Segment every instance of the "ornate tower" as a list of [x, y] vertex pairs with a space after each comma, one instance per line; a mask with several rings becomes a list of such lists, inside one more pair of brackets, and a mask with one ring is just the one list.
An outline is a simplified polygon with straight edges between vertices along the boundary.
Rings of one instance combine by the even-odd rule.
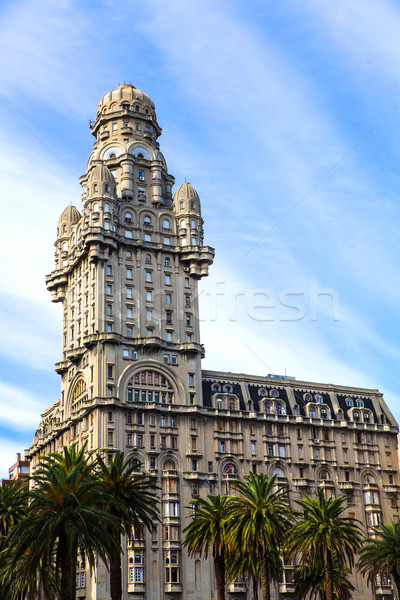
[[[169, 173], [157, 140], [161, 133], [151, 98], [131, 85], [125, 84], [105, 95], [99, 103], [96, 119], [90, 126], [96, 139], [85, 173], [81, 178], [83, 207], [81, 216], [76, 207], [69, 207], [62, 213], [58, 225], [56, 247], [56, 268], [46, 279], [53, 301], [63, 303], [63, 327], [62, 360], [55, 365], [62, 379], [58, 418], [63, 422], [76, 418], [93, 403], [122, 404], [138, 401], [185, 405], [197, 403], [201, 392], [200, 362], [203, 351], [200, 340], [197, 293], [197, 280], [207, 274], [215, 251], [203, 245], [203, 226], [199, 196], [189, 183], [182, 184], [172, 198], [173, 177]], [[146, 367], [148, 373], [135, 376]], [[103, 446], [98, 438], [93, 444]]]

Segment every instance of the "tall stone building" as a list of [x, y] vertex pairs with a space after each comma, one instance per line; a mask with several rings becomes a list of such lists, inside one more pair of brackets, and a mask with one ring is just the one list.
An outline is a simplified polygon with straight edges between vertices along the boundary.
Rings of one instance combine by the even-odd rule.
[[[201, 362], [204, 351], [200, 338], [197, 287], [199, 278], [207, 275], [215, 250], [203, 244], [203, 225], [199, 196], [189, 183], [182, 183], [173, 196], [173, 180], [157, 141], [161, 133], [151, 98], [131, 85], [122, 85], [103, 96], [91, 128], [96, 140], [82, 181], [82, 211], [69, 205], [58, 220], [54, 270], [46, 279], [53, 301], [63, 303], [62, 356], [55, 369], [61, 376], [61, 397], [44, 413], [28, 455], [34, 470], [40, 456], [73, 443], [103, 450], [109, 460], [118, 448], [130, 453], [146, 472], [156, 475], [161, 491], [162, 524], [142, 542], [135, 539], [124, 552], [123, 575], [124, 600], [208, 600], [217, 598], [211, 561], [190, 560], [182, 546], [182, 533], [189, 513], [187, 506], [193, 497], [234, 491], [235, 482], [251, 471], [277, 475], [279, 483], [289, 484], [292, 501], [322, 485], [329, 494], [347, 494], [354, 505], [348, 509], [366, 528], [399, 515], [399, 486], [397, 452], [397, 425], [379, 391], [297, 381], [291, 378], [202, 371]], [[93, 575], [80, 563], [78, 570], [78, 597], [90, 600], [110, 600], [107, 570], [101, 564]], [[355, 575], [356, 599], [393, 598], [389, 581], [379, 580], [374, 591], [369, 590], [361, 576]], [[274, 591], [274, 598], [294, 599], [293, 566], [287, 563], [282, 582]], [[245, 584], [237, 582], [228, 585], [230, 599], [246, 597]]]

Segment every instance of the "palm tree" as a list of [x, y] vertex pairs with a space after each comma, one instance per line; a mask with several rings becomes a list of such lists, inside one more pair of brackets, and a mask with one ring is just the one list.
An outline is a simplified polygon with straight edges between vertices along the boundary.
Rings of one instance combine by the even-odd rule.
[[241, 552], [247, 554], [256, 553], [259, 561], [263, 600], [270, 600], [270, 579], [275, 579], [282, 568], [281, 558], [277, 561], [276, 550], [281, 548], [291, 523], [291, 517], [292, 511], [287, 502], [288, 492], [286, 487], [276, 487], [276, 475], [269, 479], [265, 474], [257, 474], [251, 473], [245, 477], [245, 481], [236, 483], [238, 496], [232, 498], [231, 510], [228, 525], [228, 543], [231, 548], [239, 547]]
[[116, 548], [116, 541], [108, 535], [107, 524], [118, 526], [117, 519], [108, 511], [109, 499], [107, 494], [99, 489], [99, 483], [93, 472], [94, 464], [89, 467], [83, 456], [81, 462], [76, 463], [77, 451], [74, 446], [69, 450], [64, 448], [64, 455], [54, 454], [42, 461], [33, 477], [33, 489], [28, 492], [30, 502], [25, 519], [12, 528], [9, 538], [13, 548], [12, 568], [23, 562], [27, 574], [33, 578], [39, 570], [45, 580], [49, 578], [54, 564], [56, 569], [56, 583], [58, 587], [60, 600], [75, 600], [76, 566], [78, 553], [87, 557], [90, 565], [94, 566], [96, 553], [105, 561]]
[[25, 492], [23, 487], [16, 487], [15, 484], [7, 485], [5, 481], [3, 481], [0, 487], [0, 549], [5, 538], [8, 534], [12, 526], [21, 520], [24, 516], [26, 508], [25, 497]]
[[121, 600], [122, 592], [121, 552], [120, 551], [122, 530], [130, 538], [133, 530], [141, 539], [144, 533], [144, 529], [153, 530], [156, 522], [159, 518], [157, 505], [158, 501], [155, 493], [156, 487], [153, 479], [135, 471], [137, 466], [133, 466], [130, 458], [126, 458], [123, 452], [118, 451], [108, 466], [99, 455], [97, 459], [100, 472], [100, 481], [101, 489], [110, 497], [111, 501], [109, 510], [119, 524], [117, 527], [110, 523], [108, 529], [115, 541], [114, 550], [110, 556], [110, 582], [111, 600]]
[[360, 553], [360, 558], [357, 567], [364, 574], [368, 573], [368, 582], [373, 586], [377, 575], [388, 575], [394, 582], [396, 586], [398, 595], [400, 595], [400, 520], [380, 525], [373, 528], [373, 533], [376, 537], [366, 539]]
[[301, 499], [296, 501], [302, 508], [304, 512], [298, 513], [300, 517], [293, 527], [288, 539], [289, 555], [299, 555], [303, 568], [309, 568], [315, 572], [315, 568], [320, 564], [321, 572], [324, 578], [325, 600], [334, 600], [334, 564], [336, 559], [339, 571], [343, 573], [346, 566], [352, 567], [354, 562], [354, 555], [360, 547], [361, 543], [360, 530], [356, 521], [348, 517], [343, 517], [343, 513], [347, 507], [347, 498], [343, 496], [338, 498], [326, 498], [324, 490], [320, 487], [315, 498], [306, 495]]
[[[306, 564], [296, 571], [293, 580], [295, 587], [295, 591], [298, 595], [299, 600], [304, 600], [309, 597], [312, 600], [325, 600], [326, 596], [325, 591], [325, 579], [321, 559], [312, 565]], [[351, 600], [351, 593], [355, 588], [347, 578], [351, 571], [346, 568], [342, 571], [340, 570], [336, 555], [334, 561], [333, 578], [334, 596], [343, 600]]]
[[193, 557], [198, 553], [205, 558], [207, 558], [211, 546], [214, 565], [217, 589], [218, 600], [225, 600], [225, 566], [226, 544], [226, 523], [229, 512], [230, 502], [230, 497], [217, 495], [216, 496], [208, 495], [208, 499], [200, 498], [191, 501], [193, 512], [192, 521], [184, 528], [185, 537], [183, 545], [187, 547], [189, 556]]
[[[237, 578], [248, 581], [248, 585], [251, 584], [253, 596], [253, 600], [258, 600], [258, 589], [260, 582], [260, 561], [256, 551], [250, 552], [244, 552], [239, 548], [235, 547], [228, 550], [226, 561], [226, 574], [227, 580], [232, 581]], [[269, 562], [270, 578], [274, 581], [279, 581], [282, 574], [282, 560], [278, 548], [272, 548], [268, 558]]]

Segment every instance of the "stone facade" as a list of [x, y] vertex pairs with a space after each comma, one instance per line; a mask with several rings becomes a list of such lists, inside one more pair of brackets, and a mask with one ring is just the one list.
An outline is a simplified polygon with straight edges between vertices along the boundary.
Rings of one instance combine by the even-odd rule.
[[[198, 194], [189, 183], [183, 183], [172, 196], [173, 181], [157, 141], [161, 133], [151, 99], [131, 85], [122, 85], [104, 96], [99, 104], [97, 116], [91, 127], [96, 140], [82, 182], [82, 215], [73, 205], [65, 209], [58, 221], [54, 271], [46, 278], [53, 301], [63, 304], [62, 356], [55, 369], [61, 376], [61, 398], [45, 412], [28, 454], [33, 472], [40, 456], [73, 443], [103, 450], [109, 459], [118, 448], [132, 454], [145, 471], [156, 476], [160, 487], [162, 520], [155, 533], [128, 545], [123, 559], [124, 600], [209, 600], [217, 597], [211, 561], [189, 560], [182, 546], [182, 531], [189, 515], [188, 504], [195, 497], [235, 491], [235, 481], [251, 471], [278, 475], [278, 482], [289, 484], [292, 501], [322, 485], [329, 494], [347, 494], [354, 504], [349, 510], [366, 528], [399, 515], [398, 494], [397, 425], [379, 391], [296, 381], [289, 378], [261, 377], [201, 370], [202, 346], [200, 340], [197, 283], [213, 260], [214, 250], [203, 244], [203, 222]], [[101, 564], [93, 575], [79, 563], [77, 596], [89, 600], [110, 600], [108, 573]], [[294, 598], [292, 582], [293, 567], [286, 564], [284, 579], [273, 598]], [[357, 600], [376, 597], [357, 574], [355, 580]], [[228, 584], [230, 598], [246, 598], [244, 583]], [[382, 581], [375, 591], [378, 597], [392, 598], [391, 587]]]

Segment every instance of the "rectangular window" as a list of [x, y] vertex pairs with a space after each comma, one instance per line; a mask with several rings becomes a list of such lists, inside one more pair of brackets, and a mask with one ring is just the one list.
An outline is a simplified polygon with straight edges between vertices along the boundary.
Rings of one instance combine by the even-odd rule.
[[171, 363], [173, 364], [177, 364], [178, 362], [178, 360], [177, 355], [171, 355]]
[[106, 307], [106, 315], [108, 316], [112, 316], [112, 306], [111, 304], [107, 304]]
[[166, 304], [171, 304], [172, 298], [171, 294], [167, 293], [165, 297]]
[[143, 445], [143, 435], [141, 434], [137, 434], [137, 445], [138, 447], [142, 447]]
[[180, 515], [180, 506], [178, 502], [168, 502], [164, 504], [164, 516], [167, 517], [179, 517]]
[[155, 435], [151, 434], [153, 435], [150, 435], [150, 447], [153, 448], [155, 447]]
[[278, 446], [279, 450], [279, 456], [281, 457], [285, 457], [286, 455], [286, 449], [284, 445], [280, 445]]
[[132, 307], [127, 307], [126, 311], [126, 315], [128, 319], [132, 319], [133, 317], [133, 311]]
[[166, 274], [165, 277], [165, 283], [166, 285], [170, 285], [171, 283], [171, 276], [170, 274]]
[[107, 295], [112, 295], [112, 287], [111, 285], [107, 285], [106, 287], [106, 291]]
[[163, 450], [164, 449], [167, 447], [166, 442], [166, 436], [161, 436], [160, 441], [160, 446]]
[[185, 277], [185, 288], [189, 288], [189, 278], [187, 277]]
[[132, 299], [132, 288], [128, 287], [127, 289], [126, 287], [126, 298], [128, 299]]
[[152, 272], [150, 271], [146, 271], [146, 278], [145, 276], [146, 282], [152, 282]]
[[273, 444], [268, 444], [267, 447], [267, 455], [271, 457], [274, 456], [274, 448]]
[[126, 278], [128, 279], [132, 279], [132, 270], [131, 268], [127, 268], [126, 271]]
[[186, 325], [187, 326], [191, 326], [191, 317], [190, 315], [186, 315], [186, 321], [185, 319]]
[[197, 471], [197, 460], [193, 459], [192, 458], [191, 464], [191, 468], [193, 472]]
[[166, 323], [168, 324], [172, 324], [172, 313], [170, 312], [166, 312]]
[[169, 363], [169, 358], [170, 358], [168, 354], [164, 354], [163, 357], [164, 364], [165, 363]]
[[129, 349], [123, 349], [123, 358], [129, 358]]
[[192, 451], [196, 451], [197, 449], [197, 438], [192, 436], [191, 439], [191, 449]]
[[144, 414], [142, 412], [138, 412], [137, 415], [137, 424], [140, 425], [144, 425]]
[[112, 274], [112, 267], [111, 265], [107, 265], [106, 270], [107, 276], [111, 276]]
[[150, 291], [146, 291], [146, 300], [147, 302], [151, 302], [152, 300], [152, 292]]
[[256, 445], [253, 441], [251, 444], [251, 453], [253, 456], [256, 455]]
[[113, 378], [113, 365], [109, 364], [107, 366], [107, 377], [109, 378]]
[[126, 414], [126, 422], [127, 424], [131, 424], [132, 422], [132, 412], [130, 411], [129, 410]]
[[220, 442], [220, 451], [221, 453], [225, 453], [225, 442]]
[[133, 434], [129, 433], [127, 435], [127, 444], [128, 446], [132, 446], [132, 435]]
[[114, 432], [110, 431], [108, 433], [108, 444], [109, 446], [113, 446], [113, 433]]
[[188, 378], [189, 382], [189, 386], [192, 387], [194, 386], [194, 376], [193, 374], [189, 374]]

